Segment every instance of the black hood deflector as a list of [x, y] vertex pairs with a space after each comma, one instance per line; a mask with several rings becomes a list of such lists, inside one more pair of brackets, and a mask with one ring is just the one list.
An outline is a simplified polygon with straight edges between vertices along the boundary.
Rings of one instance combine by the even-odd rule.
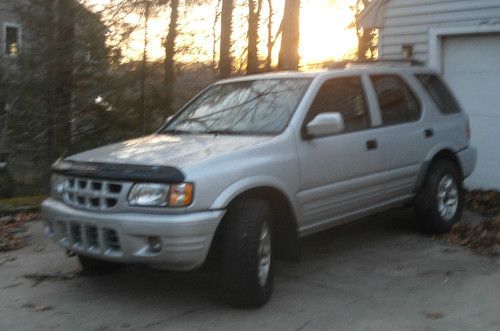
[[104, 163], [78, 162], [62, 160], [56, 162], [52, 167], [53, 172], [65, 175], [78, 177], [102, 179], [126, 181], [143, 182], [168, 183], [181, 183], [186, 179], [184, 174], [177, 168], [169, 166], [154, 166], [140, 165], [118, 164]]

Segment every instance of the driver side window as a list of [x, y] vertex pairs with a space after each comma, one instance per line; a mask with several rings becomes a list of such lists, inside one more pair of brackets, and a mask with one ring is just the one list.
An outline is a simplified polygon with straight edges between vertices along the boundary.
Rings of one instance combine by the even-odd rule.
[[343, 115], [345, 126], [344, 132], [351, 132], [366, 129], [370, 127], [370, 118], [363, 88], [362, 82], [360, 77], [343, 77], [329, 80], [324, 83], [318, 92], [311, 106], [306, 119], [306, 124], [315, 118], [318, 114], [328, 112], [338, 112]]

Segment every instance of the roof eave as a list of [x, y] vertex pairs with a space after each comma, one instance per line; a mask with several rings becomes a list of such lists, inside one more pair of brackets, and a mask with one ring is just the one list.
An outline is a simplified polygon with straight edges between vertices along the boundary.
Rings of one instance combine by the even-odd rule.
[[366, 28], [379, 28], [383, 26], [385, 6], [388, 0], [374, 0], [357, 16], [359, 26]]

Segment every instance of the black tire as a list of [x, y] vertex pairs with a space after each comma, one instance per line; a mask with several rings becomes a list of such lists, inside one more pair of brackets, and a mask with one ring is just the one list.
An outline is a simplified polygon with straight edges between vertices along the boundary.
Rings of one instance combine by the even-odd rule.
[[[453, 225], [461, 220], [463, 208], [463, 180], [460, 172], [455, 163], [445, 160], [440, 160], [430, 166], [423, 185], [417, 197], [415, 206], [418, 220], [423, 230], [428, 233], [435, 233], [440, 234], [448, 232], [452, 229]], [[456, 209], [452, 206], [448, 213], [443, 207], [446, 203], [440, 203], [444, 199], [449, 199], [450, 204], [454, 196], [452, 188], [443, 198], [442, 189], [440, 192], [440, 184], [446, 187], [444, 183], [448, 182], [453, 179], [453, 184], [456, 189], [456, 200], [457, 198]]]
[[[237, 202], [231, 206], [224, 220], [222, 269], [223, 273], [223, 286], [226, 299], [230, 304], [240, 307], [260, 307], [269, 301], [273, 291], [273, 267], [271, 223], [272, 211], [267, 201], [256, 199], [248, 199]], [[266, 226], [269, 237], [266, 246], [269, 250], [269, 266], [260, 270], [268, 270], [267, 277], [263, 276], [259, 277], [259, 267], [264, 260], [262, 257], [264, 253], [259, 250], [263, 247], [261, 237]]]
[[91, 275], [96, 274], [102, 274], [115, 272], [123, 268], [123, 265], [118, 263], [110, 262], [82, 255], [78, 255], [78, 257], [83, 273]]

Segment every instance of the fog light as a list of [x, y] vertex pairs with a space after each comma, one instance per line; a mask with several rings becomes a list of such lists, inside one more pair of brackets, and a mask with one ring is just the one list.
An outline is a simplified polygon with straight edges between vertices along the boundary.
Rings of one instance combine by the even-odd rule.
[[148, 242], [150, 251], [154, 253], [157, 253], [161, 251], [162, 249], [162, 242], [160, 238], [161, 237], [148, 237]]

